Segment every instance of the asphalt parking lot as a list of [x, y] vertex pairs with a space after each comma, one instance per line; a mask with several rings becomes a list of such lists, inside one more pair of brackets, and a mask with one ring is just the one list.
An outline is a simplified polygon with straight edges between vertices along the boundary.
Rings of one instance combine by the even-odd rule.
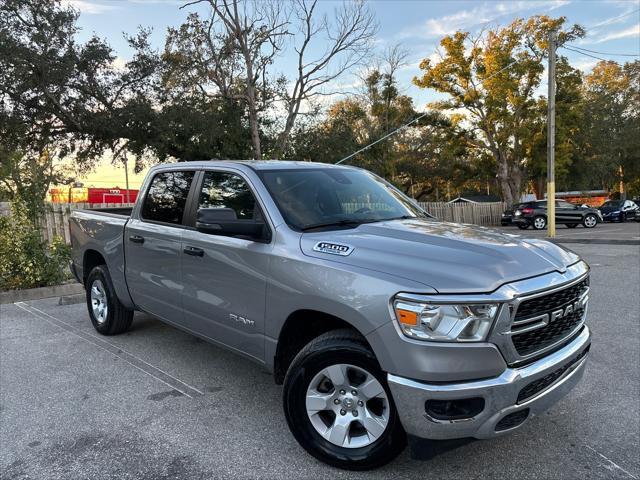
[[[581, 226], [571, 229], [563, 225], [557, 225], [556, 230], [556, 240], [571, 243], [601, 243], [623, 242], [634, 243], [640, 246], [640, 222], [631, 221], [623, 223], [615, 222], [600, 223], [594, 228], [588, 229]], [[548, 234], [547, 230], [535, 230], [531, 227], [525, 230], [521, 230], [514, 225], [509, 226], [499, 227], [501, 231], [531, 238], [546, 238]]]
[[532, 479], [551, 478], [640, 478], [640, 321], [640, 247], [631, 245], [575, 245], [570, 247], [584, 256], [593, 268], [589, 321], [594, 337], [584, 381], [547, 414], [533, 419], [511, 436], [467, 444], [427, 462], [411, 460], [406, 451], [390, 465], [372, 472], [345, 472], [317, 462], [299, 447], [287, 429], [281, 406], [281, 387], [274, 385], [272, 377], [252, 363], [141, 314], [136, 316], [132, 329], [124, 335], [106, 338], [95, 335], [83, 304], [58, 306], [57, 298], [0, 306], [0, 479], [90, 479], [249, 478], [502, 478]]

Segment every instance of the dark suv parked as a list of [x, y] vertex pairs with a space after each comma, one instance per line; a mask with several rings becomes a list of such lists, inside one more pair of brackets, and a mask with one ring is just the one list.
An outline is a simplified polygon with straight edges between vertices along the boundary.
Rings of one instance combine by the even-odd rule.
[[604, 221], [618, 221], [623, 222], [629, 220], [633, 220], [640, 221], [640, 207], [634, 202], [630, 200], [609, 200], [599, 207], [601, 213]]
[[[586, 228], [594, 228], [602, 219], [600, 212], [596, 209], [590, 208], [579, 207], [563, 200], [557, 200], [555, 204], [556, 211], [555, 216], [556, 224], [564, 224], [569, 228], [574, 228], [581, 223]], [[515, 213], [513, 222], [521, 229], [527, 229], [530, 225], [535, 229], [541, 230], [547, 228], [547, 201], [545, 200], [527, 202], [521, 204]]]
[[501, 225], [503, 226], [507, 226], [512, 224], [514, 219], [515, 211], [520, 207], [524, 205], [525, 204], [519, 203], [515, 204], [508, 208], [502, 213], [501, 218]]

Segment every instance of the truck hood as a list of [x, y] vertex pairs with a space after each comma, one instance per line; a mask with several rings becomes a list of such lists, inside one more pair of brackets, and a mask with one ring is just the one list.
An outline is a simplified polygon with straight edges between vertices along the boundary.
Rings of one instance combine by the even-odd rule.
[[500, 233], [484, 227], [448, 223], [427, 219], [406, 219], [359, 225], [356, 229], [305, 233], [301, 236], [300, 245], [303, 253], [308, 256], [381, 272], [421, 283], [441, 293], [482, 293], [494, 291], [503, 284], [555, 271], [564, 272], [567, 267], [580, 260], [575, 253], [543, 240], [521, 238], [517, 235]]

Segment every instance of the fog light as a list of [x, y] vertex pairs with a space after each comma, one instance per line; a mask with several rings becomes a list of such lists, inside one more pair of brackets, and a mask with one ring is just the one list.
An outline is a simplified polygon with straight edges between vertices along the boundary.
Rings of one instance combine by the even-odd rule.
[[481, 397], [472, 397], [472, 398], [453, 400], [427, 400], [425, 403], [425, 412], [431, 417], [438, 420], [459, 420], [472, 418], [481, 413], [485, 405], [485, 400]]

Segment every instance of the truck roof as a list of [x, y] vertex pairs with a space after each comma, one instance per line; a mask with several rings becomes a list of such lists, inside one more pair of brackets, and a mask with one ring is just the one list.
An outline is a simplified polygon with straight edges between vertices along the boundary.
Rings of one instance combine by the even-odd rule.
[[[178, 162], [179, 165], [185, 167], [199, 167], [210, 166], [213, 164], [221, 166], [227, 166], [231, 167], [239, 164], [244, 165], [255, 170], [294, 169], [305, 168], [331, 168], [344, 169], [355, 168], [345, 165], [338, 165], [326, 163], [315, 162], [280, 160], [202, 160], [198, 161]], [[174, 166], [177, 164], [161, 164], [156, 167], [167, 166]]]

